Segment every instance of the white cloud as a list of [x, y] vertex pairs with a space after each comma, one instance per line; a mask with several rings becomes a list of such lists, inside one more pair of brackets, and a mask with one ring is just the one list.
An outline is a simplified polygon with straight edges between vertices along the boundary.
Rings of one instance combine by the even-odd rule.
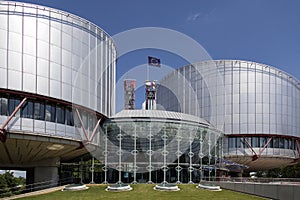
[[202, 12], [198, 12], [198, 13], [193, 14], [188, 17], [187, 20], [188, 21], [193, 21], [197, 20], [202, 16]]
[[187, 17], [187, 21], [190, 22], [196, 21], [200, 21], [204, 23], [210, 23], [216, 21], [217, 17], [216, 19], [216, 8], [215, 8], [211, 10], [207, 13], [199, 12], [192, 14]]
[[[8, 170], [11, 172], [15, 172], [13, 173], [14, 177], [19, 177], [20, 176], [26, 178], [26, 171], [12, 170]], [[7, 170], [0, 170], [0, 174], [4, 174]]]

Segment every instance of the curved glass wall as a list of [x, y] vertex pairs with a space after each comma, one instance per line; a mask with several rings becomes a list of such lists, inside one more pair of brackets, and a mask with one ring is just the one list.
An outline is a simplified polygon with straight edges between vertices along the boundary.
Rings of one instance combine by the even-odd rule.
[[[273, 157], [274, 155], [287, 158], [295, 159], [298, 157], [297, 148], [297, 143], [299, 139], [297, 138], [272, 135], [258, 136], [250, 135], [245, 137], [237, 136], [229, 136], [225, 139], [226, 143], [224, 146], [224, 150], [225, 156], [229, 157], [234, 155], [247, 156], [251, 156], [253, 161], [258, 157], [255, 156]], [[259, 154], [260, 150], [262, 152]], [[263, 169], [263, 165], [261, 168]]]
[[[82, 132], [82, 124], [84, 127], [88, 136], [91, 136], [98, 120], [103, 120], [104, 117], [90, 110], [75, 107], [69, 103], [64, 102], [59, 102], [54, 99], [45, 99], [36, 97], [34, 98], [28, 98], [21, 107], [19, 111], [15, 114], [13, 120], [8, 124], [7, 131], [12, 132], [24, 132], [47, 135], [57, 136], [81, 141], [87, 140]], [[0, 124], [3, 124], [14, 111], [21, 101], [20, 95], [12, 94], [6, 94], [0, 93]], [[96, 137], [94, 137], [91, 143], [99, 145], [100, 130], [97, 128], [95, 133]], [[80, 119], [83, 121], [81, 125]]]
[[42, 6], [16, 2], [0, 1], [0, 8], [0, 88], [37, 94], [51, 97], [80, 105], [96, 111], [110, 117], [114, 112], [114, 99], [115, 69], [116, 49], [109, 35], [92, 23], [84, 19], [66, 12]]
[[149, 116], [141, 116], [136, 118], [113, 118], [104, 122], [102, 130], [104, 134], [103, 145], [103, 155], [100, 160], [104, 163], [105, 178], [104, 182], [154, 182], [158, 183], [163, 182], [178, 182], [176, 183], [198, 182], [202, 179], [209, 179], [218, 176], [217, 173], [220, 167], [218, 163], [221, 155], [220, 139], [222, 135], [221, 132], [207, 125], [194, 122], [184, 122], [184, 120], [176, 120], [153, 118], [150, 119]]
[[[266, 152], [269, 156], [273, 155], [287, 157], [294, 159], [299, 156], [296, 147], [299, 143], [300, 133], [300, 125], [298, 122], [300, 119], [300, 82], [290, 75], [282, 71], [267, 65], [253, 62], [234, 60], [216, 60], [197, 63], [180, 68], [177, 71], [180, 76], [175, 73], [170, 74], [159, 82], [163, 85], [157, 93], [157, 102], [163, 106], [166, 110], [170, 110], [192, 114], [196, 115], [212, 122], [216, 122], [214, 125], [223, 131], [230, 138], [224, 140], [224, 147], [225, 155], [240, 155], [251, 156], [255, 154], [253, 150], [258, 154], [265, 144], [267, 149], [263, 151], [263, 156]], [[220, 77], [224, 80], [220, 81], [216, 81], [212, 87], [224, 88], [225, 93], [217, 92], [215, 97], [220, 100], [213, 104], [211, 101], [211, 94], [203, 78], [197, 69], [202, 68], [210, 68], [210, 66], [217, 67]], [[211, 114], [212, 107], [216, 108], [220, 114], [213, 116]], [[182, 84], [178, 77], [183, 77], [188, 84]], [[233, 144], [229, 141], [235, 139], [239, 142]], [[268, 138], [271, 141], [267, 144]], [[279, 145], [281, 140], [283, 145]], [[185, 89], [186, 85], [190, 86]], [[225, 104], [223, 108], [221, 104]], [[246, 147], [243, 143], [247, 143]]]

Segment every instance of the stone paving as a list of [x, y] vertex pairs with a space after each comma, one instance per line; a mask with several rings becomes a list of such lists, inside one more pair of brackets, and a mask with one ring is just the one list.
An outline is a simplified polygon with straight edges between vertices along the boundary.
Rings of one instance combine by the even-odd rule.
[[2, 199], [4, 200], [18, 199], [21, 198], [31, 196], [39, 195], [48, 193], [60, 190], [61, 190], [66, 186], [58, 186], [60, 187], [56, 187], [42, 190], [26, 193], [18, 195], [10, 196], [12, 197], [6, 197]]

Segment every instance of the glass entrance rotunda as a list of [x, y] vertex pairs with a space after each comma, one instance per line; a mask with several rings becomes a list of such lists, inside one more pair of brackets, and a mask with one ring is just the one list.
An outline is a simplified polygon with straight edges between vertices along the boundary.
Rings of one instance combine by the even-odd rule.
[[103, 135], [101, 147], [103, 148], [102, 153], [99, 158], [104, 164], [105, 178], [104, 182], [126, 182], [141, 183], [146, 182], [150, 183], [154, 182], [158, 183], [162, 182], [187, 183], [198, 182], [202, 179], [209, 179], [217, 176], [220, 167], [218, 166], [219, 158], [222, 153], [220, 140], [222, 133], [210, 125], [203, 119], [193, 116], [181, 113], [153, 110], [124, 110], [104, 122], [103, 127]]

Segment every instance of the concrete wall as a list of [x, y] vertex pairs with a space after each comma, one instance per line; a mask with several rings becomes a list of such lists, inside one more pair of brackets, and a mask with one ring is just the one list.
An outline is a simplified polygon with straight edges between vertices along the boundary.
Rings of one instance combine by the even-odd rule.
[[240, 192], [256, 195], [274, 199], [287, 200], [298, 200], [300, 197], [300, 185], [275, 184], [263, 183], [254, 183], [234, 182], [218, 182], [217, 184], [221, 186], [221, 188], [227, 189]]

